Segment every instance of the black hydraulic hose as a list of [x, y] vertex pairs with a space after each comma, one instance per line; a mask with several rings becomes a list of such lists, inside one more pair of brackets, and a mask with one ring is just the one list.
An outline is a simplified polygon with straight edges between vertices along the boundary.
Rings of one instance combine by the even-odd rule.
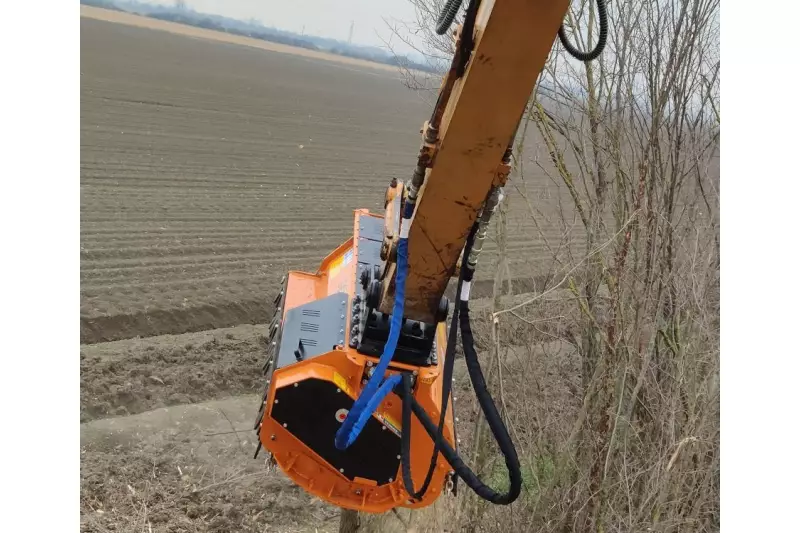
[[444, 35], [450, 27], [458, 12], [463, 0], [447, 0], [447, 2], [440, 13], [437, 21], [436, 32], [439, 35]]
[[[521, 474], [519, 470], [518, 459], [516, 468], [513, 468], [513, 461], [506, 455], [506, 463], [509, 467], [511, 482], [511, 487], [507, 493], [500, 493], [483, 483], [478, 477], [463, 461], [451, 445], [445, 439], [441, 444], [441, 453], [457, 474], [479, 497], [493, 504], [506, 505], [513, 503], [521, 493]], [[403, 395], [403, 401], [409, 404], [414, 414], [420, 421], [431, 438], [435, 438], [437, 428], [435, 424], [430, 418], [425, 410], [412, 395]], [[516, 460], [516, 454], [514, 450], [513, 459]], [[518, 478], [520, 482], [514, 481]], [[501, 442], [501, 451], [503, 446]]]
[[[410, 405], [403, 404], [402, 421], [402, 427], [406, 429], [402, 432], [401, 451], [402, 470], [405, 491], [414, 499], [420, 500], [426, 492], [434, 474], [440, 451], [441, 444], [444, 440], [443, 434], [449, 402], [450, 402], [453, 379], [455, 355], [455, 349], [458, 337], [459, 321], [459, 306], [455, 305], [450, 327], [444, 361], [442, 394], [441, 399], [441, 409], [438, 427], [434, 441], [434, 447], [428, 472], [419, 491], [415, 491], [411, 475], [409, 451], [410, 447], [411, 410]], [[478, 227], [477, 220], [473, 225], [466, 241], [465, 250], [466, 255], [471, 250]], [[460, 294], [463, 282], [468, 269], [466, 261], [463, 261], [455, 294]], [[410, 394], [410, 378], [404, 377], [403, 390]]]
[[512, 440], [490, 393], [487, 386], [474, 345], [474, 339], [470, 325], [468, 300], [460, 300], [460, 323], [462, 343], [467, 368], [477, 398], [488, 424], [505, 460], [509, 475], [510, 485], [508, 493], [492, 503], [512, 503], [521, 493], [522, 481], [520, 462]]
[[[521, 491], [522, 479], [520, 464], [516, 450], [488, 389], [474, 345], [474, 339], [470, 325], [468, 299], [461, 300], [461, 289], [464, 282], [471, 282], [474, 274], [466, 261], [472, 248], [477, 227], [477, 223], [473, 226], [465, 246], [457, 292], [458, 302], [454, 311], [454, 319], [458, 317], [466, 364], [476, 396], [494, 437], [504, 457], [509, 474], [510, 486], [507, 493], [499, 493], [482, 482], [461, 459], [458, 454], [443, 437], [443, 425], [452, 382], [453, 356], [445, 361], [442, 408], [439, 426], [437, 427], [411, 393], [411, 378], [407, 373], [403, 378], [401, 395], [403, 396], [401, 450], [402, 474], [404, 478], [404, 488], [413, 497], [419, 498], [425, 491], [414, 492], [410, 466], [410, 445], [411, 411], [416, 415], [434, 443], [434, 451], [430, 469], [434, 469], [439, 450], [460, 478], [478, 495], [485, 500], [495, 504], [509, 504], [516, 500]], [[426, 491], [433, 470], [429, 470], [424, 487]], [[453, 343], [455, 339], [451, 329], [449, 341]], [[448, 353], [453, 345], [448, 344]]]
[[608, 27], [607, 12], [605, 0], [596, 0], [598, 12], [600, 31], [597, 43], [593, 50], [585, 52], [579, 50], [569, 42], [566, 32], [563, 25], [559, 28], [558, 36], [560, 41], [568, 53], [577, 60], [587, 62], [596, 59], [602, 52], [605, 47], [607, 41]]

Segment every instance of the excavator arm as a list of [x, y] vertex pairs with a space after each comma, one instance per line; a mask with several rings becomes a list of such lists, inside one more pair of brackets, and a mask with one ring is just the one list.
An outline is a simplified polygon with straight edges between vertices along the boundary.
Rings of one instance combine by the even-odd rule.
[[[422, 144], [409, 182], [392, 179], [384, 198], [384, 217], [362, 209], [355, 212], [352, 236], [324, 259], [315, 273], [292, 271], [284, 278], [268, 333], [268, 351], [264, 369], [266, 382], [255, 426], [259, 441], [256, 456], [266, 447], [268, 460], [308, 492], [332, 504], [349, 509], [377, 513], [399, 507], [426, 507], [460, 479], [481, 497], [495, 504], [511, 504], [520, 493], [522, 480], [516, 451], [483, 379], [469, 324], [469, 289], [492, 213], [499, 202], [509, 173], [513, 139], [528, 99], [558, 34], [568, 52], [582, 61], [596, 57], [605, 41], [605, 8], [600, 0], [601, 36], [596, 48], [587, 54], [572, 49], [560, 28], [569, 0], [470, 0], [462, 23], [453, 33], [455, 51], [451, 66], [441, 82], [437, 103], [422, 129]], [[454, 398], [450, 391], [458, 330], [472, 384], [509, 471], [509, 490], [501, 493], [485, 485], [459, 457]], [[440, 35], [447, 31], [463, 0], [448, 0], [436, 26]], [[455, 306], [444, 295], [450, 278], [458, 274]], [[452, 308], [450, 329], [445, 323]]]
[[[420, 162], [409, 187], [409, 199], [416, 202], [409, 232], [409, 270], [405, 298], [405, 317], [425, 322], [434, 321], [443, 295], [455, 268], [469, 232], [492, 188], [503, 186], [510, 171], [511, 144], [532, 90], [548, 56], [570, 0], [482, 0], [477, 10], [474, 25], [474, 36], [457, 35], [456, 54], [452, 66], [443, 81], [438, 102], [430, 120], [424, 124]], [[381, 311], [389, 312], [394, 301], [390, 283], [386, 282], [381, 299]], [[472, 48], [464, 48], [465, 41], [472, 41]]]

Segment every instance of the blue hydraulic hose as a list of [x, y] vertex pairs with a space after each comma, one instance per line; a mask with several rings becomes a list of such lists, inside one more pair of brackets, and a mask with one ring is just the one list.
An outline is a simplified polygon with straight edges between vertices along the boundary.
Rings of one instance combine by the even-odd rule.
[[[368, 382], [348, 413], [342, 425], [337, 432], [335, 438], [335, 447], [340, 450], [345, 450], [354, 442], [377, 407], [385, 397], [401, 379], [399, 374], [391, 377], [384, 382], [383, 378], [396, 349], [402, 325], [404, 309], [405, 288], [408, 265], [408, 240], [401, 231], [397, 249], [397, 270], [395, 282], [395, 299], [392, 311], [389, 336], [378, 364]], [[410, 212], [414, 207], [406, 203], [406, 212], [402, 221], [402, 225], [410, 224]]]

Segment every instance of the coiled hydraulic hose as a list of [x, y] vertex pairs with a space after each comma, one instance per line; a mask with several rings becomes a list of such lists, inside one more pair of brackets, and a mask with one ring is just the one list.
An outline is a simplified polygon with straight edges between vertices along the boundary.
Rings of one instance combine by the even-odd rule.
[[[608, 30], [607, 9], [605, 0], [596, 0], [600, 27], [598, 41], [594, 49], [588, 52], [579, 51], [572, 43], [570, 43], [563, 25], [563, 23], [559, 29], [558, 33], [559, 39], [567, 52], [577, 60], [587, 62], [596, 59], [602, 52], [606, 46]], [[441, 35], [446, 33], [456, 16], [463, 0], [448, 0], [439, 15], [436, 27], [436, 34]]]
[[[490, 394], [479, 362], [470, 325], [468, 300], [469, 289], [474, 273], [464, 260], [460, 273], [457, 291], [459, 300], [454, 311], [454, 321], [458, 318], [467, 369], [479, 403], [494, 437], [506, 462], [510, 483], [508, 492], [500, 493], [483, 483], [461, 459], [458, 454], [443, 437], [443, 431], [447, 400], [442, 399], [442, 412], [438, 428], [412, 395], [411, 388], [411, 375], [403, 374], [402, 387], [398, 392], [403, 398], [402, 415], [401, 464], [405, 490], [413, 497], [419, 499], [425, 491], [440, 451], [459, 477], [480, 497], [492, 503], [506, 505], [515, 501], [521, 492], [522, 482], [521, 468], [515, 447]], [[410, 465], [410, 436], [412, 411], [435, 443], [431, 467], [420, 491], [414, 491]], [[454, 356], [453, 352], [445, 362], [443, 393], [449, 400]], [[469, 257], [477, 228], [477, 222], [469, 235], [464, 251], [464, 257]], [[455, 339], [452, 324], [449, 341]], [[448, 344], [448, 353], [450, 353], [452, 344]]]
[[437, 21], [436, 32], [439, 35], [444, 35], [450, 27], [458, 12], [463, 0], [447, 0], [447, 2], [440, 13]]
[[594, 49], [588, 52], [584, 52], [577, 49], [568, 39], [563, 24], [561, 26], [558, 33], [559, 39], [565, 49], [571, 56], [580, 61], [587, 62], [596, 59], [602, 52], [605, 47], [607, 41], [608, 27], [607, 12], [605, 0], [596, 0], [599, 20], [599, 37]]

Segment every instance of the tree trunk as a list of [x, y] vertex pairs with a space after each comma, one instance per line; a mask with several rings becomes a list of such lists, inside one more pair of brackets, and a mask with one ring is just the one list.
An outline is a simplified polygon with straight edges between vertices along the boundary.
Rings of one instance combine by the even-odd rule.
[[435, 503], [427, 507], [417, 510], [402, 508], [397, 508], [379, 515], [363, 513], [341, 509], [339, 533], [428, 533], [458, 530], [458, 519], [456, 507], [456, 499], [446, 494], [442, 494]]

